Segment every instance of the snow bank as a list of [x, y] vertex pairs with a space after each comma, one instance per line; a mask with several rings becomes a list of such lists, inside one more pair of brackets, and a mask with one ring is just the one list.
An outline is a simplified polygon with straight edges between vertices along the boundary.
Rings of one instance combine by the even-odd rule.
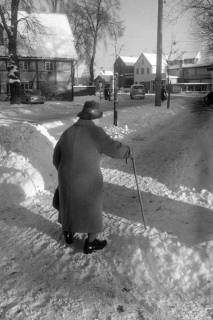
[[[204, 293], [210, 289], [210, 282], [212, 270], [209, 262], [204, 261], [202, 256], [191, 248], [182, 245], [177, 239], [172, 237], [165, 233], [160, 232], [155, 228], [144, 230], [143, 226], [139, 223], [133, 223], [126, 219], [119, 219], [109, 214], [105, 216], [106, 229], [104, 235], [110, 237], [110, 252], [104, 254], [104, 257], [110, 265], [110, 260], [113, 259], [113, 265], [111, 262], [112, 274], [120, 279], [120, 283], [126, 283], [125, 290], [130, 292], [134, 299], [143, 305], [143, 313], [146, 319], [185, 319], [210, 319], [206, 311], [202, 306], [210, 302]], [[118, 250], [118, 243], [121, 243]]]
[[[108, 240], [108, 245], [103, 251], [87, 256], [82, 253], [84, 235], [76, 234], [75, 245], [71, 246], [65, 245], [57, 219], [57, 213], [51, 206], [52, 194], [44, 191], [54, 189], [56, 184], [56, 172], [52, 165], [52, 153], [56, 140], [50, 136], [47, 130], [52, 125], [40, 126], [4, 120], [4, 125], [0, 127], [0, 154], [1, 186], [0, 197], [1, 205], [0, 262], [1, 276], [0, 301], [0, 315], [1, 319], [34, 320], [71, 320], [141, 320], [211, 320], [211, 290], [212, 276], [213, 242], [209, 240], [204, 254], [198, 247], [189, 247], [179, 242], [177, 238], [154, 228], [149, 228], [145, 231], [142, 223], [135, 223], [128, 219], [119, 217], [111, 212], [104, 212], [104, 228], [103, 237]], [[182, 186], [176, 191], [169, 190], [165, 185], [150, 177], [138, 177], [140, 189], [159, 196], [211, 208], [212, 199], [211, 194], [206, 191], [199, 193]], [[104, 181], [113, 185], [135, 190], [134, 175], [120, 170], [103, 168]], [[122, 139], [133, 130], [126, 126], [106, 126], [106, 131], [114, 138]], [[129, 197], [122, 202], [123, 210], [129, 209]], [[21, 203], [25, 204], [18, 207], [12, 205]], [[27, 202], [28, 197], [34, 200]], [[113, 211], [112, 198], [110, 205]], [[119, 193], [115, 195], [118, 201]]]
[[26, 122], [22, 122], [6, 121], [5, 124], [0, 127], [0, 170], [1, 176], [0, 183], [5, 185], [0, 191], [1, 203], [5, 205], [5, 199], [12, 204], [14, 199], [18, 200], [18, 194], [22, 192], [24, 198], [35, 196], [39, 192], [44, 192], [46, 189], [51, 191], [55, 188], [56, 182], [56, 173], [52, 163], [52, 158], [53, 146], [55, 142], [54, 138], [49, 136], [45, 128], [39, 125], [32, 125]]

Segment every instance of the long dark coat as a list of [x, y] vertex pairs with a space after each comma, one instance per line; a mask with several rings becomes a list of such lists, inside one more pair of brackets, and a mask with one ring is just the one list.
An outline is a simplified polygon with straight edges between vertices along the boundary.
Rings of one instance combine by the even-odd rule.
[[89, 233], [97, 233], [102, 231], [102, 210], [103, 188], [103, 179], [100, 167], [101, 154], [105, 154], [111, 157], [118, 158], [127, 158], [129, 154], [129, 147], [111, 139], [110, 136], [105, 133], [103, 129], [95, 125], [93, 121], [79, 119], [74, 125], [70, 127], [63, 133], [55, 147], [53, 157], [53, 163], [58, 171], [59, 193], [59, 221], [62, 225], [63, 231]]

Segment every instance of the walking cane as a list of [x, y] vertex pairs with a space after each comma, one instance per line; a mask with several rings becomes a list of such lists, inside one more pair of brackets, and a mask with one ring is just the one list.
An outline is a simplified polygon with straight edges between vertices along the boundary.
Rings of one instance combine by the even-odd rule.
[[145, 229], [146, 230], [147, 228], [145, 220], [143, 207], [142, 199], [141, 194], [139, 188], [137, 176], [135, 162], [133, 155], [131, 158], [133, 167], [134, 174], [136, 183], [138, 196], [140, 205], [141, 211], [143, 222]]

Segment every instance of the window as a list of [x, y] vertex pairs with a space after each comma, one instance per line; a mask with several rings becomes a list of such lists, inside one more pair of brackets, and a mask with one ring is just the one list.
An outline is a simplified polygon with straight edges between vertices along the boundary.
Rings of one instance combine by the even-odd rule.
[[147, 70], [147, 74], [150, 74], [150, 68], [148, 66]]
[[184, 69], [184, 76], [188, 76], [189, 74], [189, 69]]
[[188, 70], [188, 74], [191, 75], [195, 75], [195, 69], [193, 68], [189, 68]]
[[29, 71], [35, 71], [36, 69], [36, 62], [34, 61], [29, 61]]
[[22, 81], [21, 86], [24, 90], [29, 90], [30, 89], [30, 85], [29, 82], [23, 82]]
[[194, 59], [184, 59], [184, 64], [193, 64], [194, 63]]
[[6, 66], [6, 62], [4, 61], [0, 61], [0, 71], [6, 71], [7, 70]]
[[144, 68], [141, 68], [141, 74], [144, 74]]
[[139, 74], [139, 68], [136, 68], [136, 74]]
[[54, 62], [50, 61], [45, 61], [45, 71], [51, 71], [55, 70], [54, 66]]
[[19, 65], [20, 70], [24, 71], [28, 71], [29, 70], [29, 66], [28, 61], [21, 61], [20, 60]]

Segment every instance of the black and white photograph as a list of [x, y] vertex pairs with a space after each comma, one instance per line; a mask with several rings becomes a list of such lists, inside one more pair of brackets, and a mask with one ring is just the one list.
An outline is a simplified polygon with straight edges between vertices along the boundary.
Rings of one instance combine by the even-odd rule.
[[0, 0], [0, 320], [213, 320], [213, 0]]

